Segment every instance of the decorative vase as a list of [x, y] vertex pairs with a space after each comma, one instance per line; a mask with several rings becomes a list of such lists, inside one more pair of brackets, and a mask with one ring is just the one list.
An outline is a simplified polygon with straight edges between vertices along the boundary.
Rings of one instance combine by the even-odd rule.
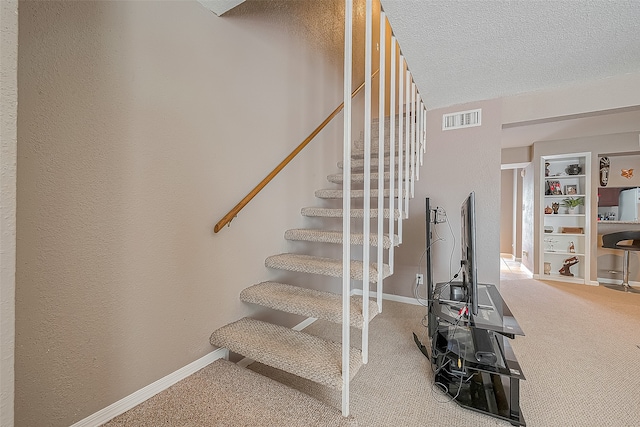
[[578, 164], [572, 164], [574, 165], [569, 165], [566, 169], [565, 167], [565, 172], [569, 175], [577, 175], [581, 173], [582, 169], [580, 165]]

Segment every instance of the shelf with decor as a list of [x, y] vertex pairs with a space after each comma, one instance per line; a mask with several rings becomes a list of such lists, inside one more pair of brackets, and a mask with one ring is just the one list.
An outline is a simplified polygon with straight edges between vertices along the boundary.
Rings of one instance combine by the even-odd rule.
[[590, 153], [575, 153], [564, 155], [541, 156], [540, 201], [541, 211], [539, 233], [539, 261], [538, 278], [579, 283], [590, 283], [589, 275], [590, 255], [590, 185]]

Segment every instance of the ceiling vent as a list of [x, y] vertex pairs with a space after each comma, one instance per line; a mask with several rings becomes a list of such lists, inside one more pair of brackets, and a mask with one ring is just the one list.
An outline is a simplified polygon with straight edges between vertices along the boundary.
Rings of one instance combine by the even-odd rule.
[[477, 126], [481, 126], [481, 109], [472, 110], [452, 113], [443, 115], [442, 130], [449, 130], [465, 128]]

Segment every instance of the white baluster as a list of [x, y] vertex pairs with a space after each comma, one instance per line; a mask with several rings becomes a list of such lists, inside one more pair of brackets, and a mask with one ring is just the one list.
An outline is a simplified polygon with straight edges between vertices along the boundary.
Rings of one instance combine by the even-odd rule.
[[385, 120], [385, 94], [386, 72], [386, 19], [384, 11], [380, 11], [380, 27], [379, 74], [379, 88], [378, 137], [378, 205], [377, 238], [377, 298], [378, 312], [382, 312], [382, 293], [384, 276], [383, 261], [384, 249], [383, 245], [384, 231], [384, 191], [385, 187], [384, 178], [384, 164], [385, 128], [384, 124]]
[[412, 111], [411, 120], [411, 133], [410, 146], [411, 156], [410, 158], [411, 168], [410, 172], [411, 198], [415, 198], [415, 188], [416, 166], [415, 168], [416, 152], [417, 113], [416, 102], [416, 89], [415, 82], [411, 82], [411, 107]]
[[400, 55], [398, 67], [399, 72], [398, 79], [399, 83], [398, 96], [399, 101], [398, 104], [399, 126], [398, 141], [398, 207], [399, 212], [398, 225], [398, 230], [399, 244], [403, 242], [402, 221], [404, 217], [403, 210], [404, 206], [403, 177], [403, 149], [404, 121], [403, 117], [404, 111], [404, 59], [403, 55]]
[[395, 218], [394, 214], [395, 208], [395, 174], [396, 170], [395, 163], [395, 145], [396, 121], [395, 117], [396, 111], [396, 86], [397, 82], [396, 55], [396, 39], [393, 35], [391, 38], [390, 87], [390, 181], [389, 186], [390, 190], [389, 203], [390, 216], [388, 230], [392, 242], [388, 253], [390, 270], [392, 275], [394, 271], [394, 259], [395, 243], [394, 239], [395, 227]]
[[351, 124], [352, 104], [351, 100], [352, 84], [352, 13], [353, 7], [352, 0], [345, 0], [345, 33], [344, 66], [344, 110], [343, 159], [343, 264], [342, 291], [342, 416], [349, 417], [349, 388], [350, 372], [349, 368], [350, 360], [350, 269], [351, 260], [350, 249], [350, 221], [351, 197], [350, 193], [351, 185]]
[[404, 208], [403, 210], [405, 219], [409, 217], [409, 210], [410, 182], [409, 178], [410, 168], [410, 157], [409, 153], [410, 149], [410, 134], [411, 136], [410, 120], [412, 112], [411, 97], [411, 74], [408, 69], [405, 76], [405, 100], [408, 104], [407, 109], [407, 113], [405, 117], [405, 152], [404, 159], [405, 157], [404, 176], [404, 186], [406, 194], [404, 196]]
[[364, 191], [363, 246], [363, 277], [362, 281], [363, 299], [363, 309], [364, 323], [362, 331], [362, 358], [365, 365], [368, 361], [368, 357], [369, 293], [370, 251], [370, 218], [371, 164], [371, 90], [372, 57], [371, 53], [372, 47], [372, 0], [366, 0], [365, 35], [365, 101], [364, 106], [365, 110], [364, 121]]

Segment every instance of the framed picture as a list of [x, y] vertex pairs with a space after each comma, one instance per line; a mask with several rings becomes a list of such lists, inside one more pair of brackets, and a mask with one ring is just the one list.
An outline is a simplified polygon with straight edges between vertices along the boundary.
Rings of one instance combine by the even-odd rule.
[[578, 194], [577, 189], [577, 185], [565, 185], [564, 190], [564, 194], [567, 195], [574, 195]]
[[563, 195], [562, 191], [561, 186], [559, 181], [548, 181], [549, 188], [548, 189], [550, 195]]

